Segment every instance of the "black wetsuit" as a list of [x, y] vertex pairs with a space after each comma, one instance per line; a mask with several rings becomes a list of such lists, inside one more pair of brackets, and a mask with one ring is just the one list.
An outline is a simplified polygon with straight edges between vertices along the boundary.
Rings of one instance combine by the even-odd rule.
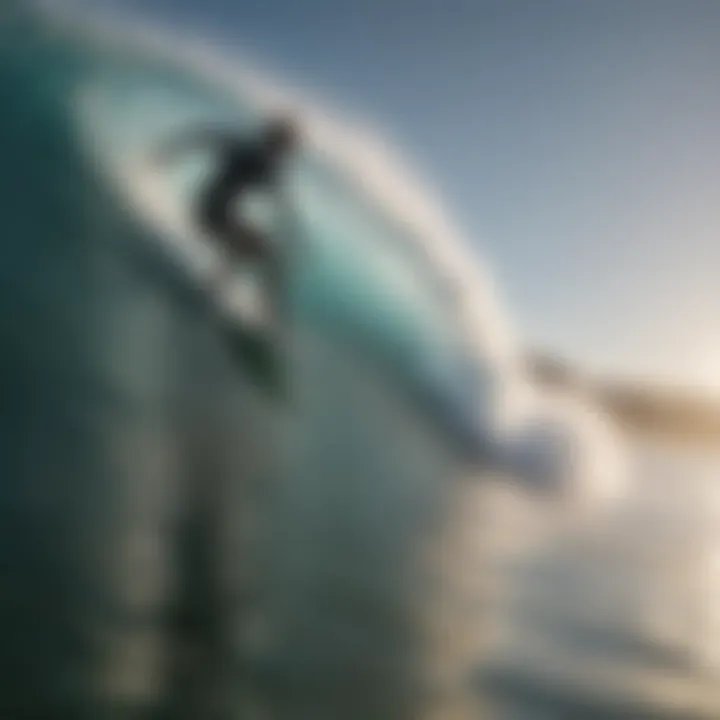
[[213, 174], [200, 194], [199, 211], [199, 218], [204, 227], [232, 250], [244, 256], [266, 256], [270, 250], [262, 234], [242, 221], [233, 211], [237, 200], [246, 190], [268, 188], [272, 187], [276, 181], [278, 172], [279, 158], [262, 147], [238, 140], [230, 140], [223, 144], [218, 154], [218, 167]]

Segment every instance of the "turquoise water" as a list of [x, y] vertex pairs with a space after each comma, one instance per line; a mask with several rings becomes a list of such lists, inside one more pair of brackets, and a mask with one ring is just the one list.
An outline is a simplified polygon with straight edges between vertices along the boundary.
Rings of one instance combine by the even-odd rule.
[[[0, 510], [0, 625], [2, 629], [0, 699], [3, 717], [236, 717], [252, 704], [272, 707], [277, 717], [414, 718], [447, 700], [429, 671], [446, 642], [432, 633], [441, 558], [431, 550], [446, 530], [465, 477], [482, 454], [465, 385], [459, 386], [457, 368], [468, 376], [473, 360], [461, 348], [446, 295], [408, 251], [390, 222], [353, 196], [316, 157], [304, 158], [297, 169], [299, 210], [288, 233], [305, 248], [291, 280], [292, 335], [284, 352], [293, 394], [287, 406], [270, 401], [229, 351], [227, 335], [202, 287], [172, 258], [149, 225], [123, 203], [88, 148], [88, 127], [77, 100], [87, 88], [102, 90], [106, 134], [130, 143], [158, 121], [191, 119], [198, 107], [213, 117], [250, 118], [250, 109], [171, 66], [120, 48], [101, 47], [56, 26], [31, 23], [0, 27], [0, 192], [3, 198], [0, 294], [4, 302]], [[155, 95], [162, 112], [130, 101]]]

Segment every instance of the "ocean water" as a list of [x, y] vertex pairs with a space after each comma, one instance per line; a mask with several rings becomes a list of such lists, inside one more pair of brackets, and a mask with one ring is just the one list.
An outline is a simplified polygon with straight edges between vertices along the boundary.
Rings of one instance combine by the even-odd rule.
[[672, 445], [666, 441], [636, 443], [632, 491], [602, 522], [556, 537], [539, 552], [496, 556], [496, 575], [502, 578], [504, 602], [496, 617], [506, 630], [486, 656], [486, 664], [478, 676], [478, 687], [493, 708], [491, 717], [531, 719], [540, 718], [673, 718], [717, 718], [720, 714], [720, 695], [717, 690], [720, 667], [718, 610], [718, 487], [720, 460], [718, 452]]
[[[0, 192], [3, 197], [0, 292], [6, 311], [2, 320], [2, 483], [0, 483], [0, 704], [3, 717], [243, 717], [270, 709], [275, 717], [414, 718], [441, 706], [458, 693], [447, 688], [467, 676], [467, 664], [440, 682], [433, 662], [441, 654], [452, 656], [441, 633], [434, 631], [444, 601], [437, 598], [438, 578], [445, 570], [436, 548], [453, 546], [450, 517], [483, 468], [472, 418], [454, 389], [455, 368], [467, 365], [468, 353], [455, 341], [451, 311], [434, 287], [397, 279], [402, 270], [391, 235], [380, 219], [349, 200], [340, 221], [332, 214], [342, 201], [327, 203], [325, 195], [332, 190], [309, 158], [299, 169], [305, 214], [289, 231], [309, 240], [290, 283], [292, 332], [283, 348], [291, 395], [285, 404], [268, 397], [229, 349], [228, 336], [199, 278], [127, 204], [103, 164], [132, 151], [128, 128], [144, 133], [163, 118], [141, 101], [163, 87], [173, 97], [243, 123], [247, 109], [169, 66], [112, 46], [63, 25], [22, 17], [0, 25]], [[362, 252], [359, 243], [390, 234], [386, 258]], [[353, 230], [350, 215], [379, 229]], [[335, 251], [335, 234], [342, 233], [348, 253]]]
[[[0, 294], [7, 309], [2, 318], [0, 538], [1, 717], [163, 717], [375, 718], [380, 719], [715, 717], [712, 563], [715, 462], [658, 447], [638, 448], [631, 494], [600, 517], [573, 523], [579, 508], [539, 501], [498, 462], [492, 425], [498, 385], [512, 384], [514, 370], [504, 343], [480, 321], [469, 338], [453, 276], [400, 218], [388, 212], [322, 153], [308, 149], [293, 170], [293, 213], [269, 216], [276, 233], [297, 253], [288, 285], [291, 324], [281, 355], [291, 384], [287, 403], [271, 399], [233, 351], [202, 279], [202, 244], [182, 248], [178, 231], [163, 232], [137, 201], [146, 178], [130, 173], [124, 162], [173, 129], [200, 120], [251, 128], [261, 112], [256, 100], [116, 34], [93, 32], [80, 24], [7, 11], [0, 24], [0, 192], [3, 199]], [[525, 428], [510, 446], [531, 476], [553, 451], [561, 423], [545, 434]], [[168, 172], [166, 188], [173, 210], [186, 206], [206, 165], [195, 159]], [[535, 487], [566, 488], [546, 480], [580, 464], [574, 444]]]

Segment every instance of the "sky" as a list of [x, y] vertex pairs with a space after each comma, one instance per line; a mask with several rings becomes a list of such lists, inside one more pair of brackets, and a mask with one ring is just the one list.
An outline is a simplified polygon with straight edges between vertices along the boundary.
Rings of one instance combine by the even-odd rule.
[[554, 351], [591, 370], [720, 391], [720, 3], [715, 0], [384, 0], [114, 0], [116, 6], [143, 12], [172, 26], [234, 46], [282, 79], [311, 88], [334, 105], [368, 118], [388, 130], [432, 184], [470, 243], [491, 265], [522, 338], [530, 346]]

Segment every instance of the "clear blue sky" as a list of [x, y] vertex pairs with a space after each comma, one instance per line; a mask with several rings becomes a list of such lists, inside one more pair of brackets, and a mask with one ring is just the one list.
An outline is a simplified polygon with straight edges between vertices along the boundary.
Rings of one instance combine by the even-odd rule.
[[666, 378], [673, 382], [720, 386], [720, 0], [710, 0], [314, 0], [116, 0], [123, 7], [144, 10], [175, 25], [218, 35], [287, 78], [311, 87], [341, 107], [356, 109], [388, 127], [435, 185], [463, 230], [496, 269], [506, 298], [527, 342], [557, 350], [594, 368]]

